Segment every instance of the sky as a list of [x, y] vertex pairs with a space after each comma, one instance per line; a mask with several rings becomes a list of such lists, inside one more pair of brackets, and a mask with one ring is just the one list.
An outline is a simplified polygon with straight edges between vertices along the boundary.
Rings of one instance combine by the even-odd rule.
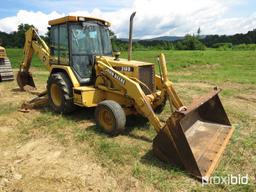
[[47, 30], [49, 20], [68, 15], [72, 15], [91, 16], [101, 18], [110, 21], [112, 24], [111, 29], [116, 33], [119, 38], [126, 38], [128, 34], [129, 15], [136, 10], [137, 13], [134, 20], [134, 38], [151, 38], [161, 36], [182, 36], [195, 33], [200, 26], [203, 35], [214, 34], [224, 34], [229, 35], [239, 33], [245, 33], [256, 28], [256, 1], [254, 0], [164, 0], [74, 0], [5, 0], [1, 2], [0, 13], [0, 31], [9, 32], [15, 31], [18, 25], [22, 23], [32, 24], [38, 29], [40, 34], [45, 34]]

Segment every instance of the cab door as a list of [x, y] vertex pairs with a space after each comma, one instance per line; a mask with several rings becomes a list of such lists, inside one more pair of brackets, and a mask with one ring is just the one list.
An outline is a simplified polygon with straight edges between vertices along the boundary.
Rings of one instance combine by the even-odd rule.
[[61, 24], [63, 25], [59, 25], [53, 26], [51, 28], [50, 37], [51, 41], [50, 46], [50, 64], [65, 65], [69, 65], [69, 54], [68, 37], [67, 24]]

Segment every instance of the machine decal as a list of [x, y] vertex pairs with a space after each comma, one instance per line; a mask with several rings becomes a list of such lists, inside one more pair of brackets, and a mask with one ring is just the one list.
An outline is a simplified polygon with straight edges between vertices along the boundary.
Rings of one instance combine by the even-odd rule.
[[134, 68], [129, 66], [124, 66], [120, 67], [114, 67], [115, 70], [125, 72], [133, 72], [134, 70]]
[[107, 74], [108, 73], [114, 78], [120, 82], [124, 85], [125, 85], [126, 81], [126, 80], [119, 75], [115, 73], [109, 69], [106, 69]]

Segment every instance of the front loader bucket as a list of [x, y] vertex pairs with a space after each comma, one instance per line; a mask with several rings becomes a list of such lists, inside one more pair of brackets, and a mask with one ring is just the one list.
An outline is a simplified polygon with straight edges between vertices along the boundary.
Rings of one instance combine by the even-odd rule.
[[205, 177], [209, 177], [217, 166], [221, 156], [233, 132], [230, 122], [218, 96], [219, 90], [215, 90], [191, 105], [191, 106], [187, 111], [183, 112], [177, 111], [173, 113], [162, 130], [158, 134], [154, 139], [153, 144], [153, 150], [156, 156], [163, 160], [171, 163], [184, 169], [189, 173], [201, 179]]
[[30, 89], [34, 89], [36, 88], [35, 85], [33, 78], [31, 73], [23, 71], [19, 71], [17, 74], [17, 82], [21, 90], [24, 90], [25, 85], [26, 87], [30, 87]]

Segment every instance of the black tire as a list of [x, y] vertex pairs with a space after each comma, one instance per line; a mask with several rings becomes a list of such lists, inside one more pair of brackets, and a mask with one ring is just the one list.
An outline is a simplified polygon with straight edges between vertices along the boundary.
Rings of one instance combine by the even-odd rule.
[[[96, 108], [95, 113], [96, 125], [101, 128], [107, 133], [111, 135], [117, 135], [122, 132], [124, 131], [126, 122], [126, 116], [124, 111], [120, 105], [116, 102], [111, 100], [106, 100], [101, 102], [100, 102]], [[102, 113], [103, 111], [107, 111], [111, 117], [111, 120], [108, 122], [111, 122], [111, 124], [107, 125], [103, 122]]]
[[[76, 108], [76, 107], [73, 101], [73, 95], [72, 84], [70, 80], [66, 74], [61, 72], [56, 73], [52, 74], [51, 74], [47, 82], [47, 90], [49, 101], [49, 105], [52, 110], [58, 113], [67, 114], [73, 112]], [[56, 105], [53, 100], [53, 96], [51, 91], [52, 86], [54, 86], [58, 89], [59, 93], [59, 97], [60, 101], [59, 105]]]

